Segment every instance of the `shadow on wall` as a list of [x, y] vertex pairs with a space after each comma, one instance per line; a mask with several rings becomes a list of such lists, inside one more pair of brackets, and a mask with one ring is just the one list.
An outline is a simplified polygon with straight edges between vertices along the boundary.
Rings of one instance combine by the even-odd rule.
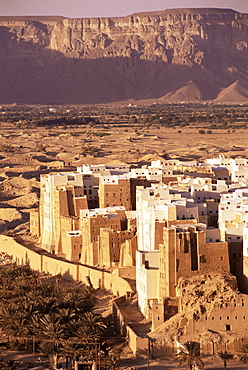
[[115, 295], [126, 295], [127, 292], [132, 292], [132, 288], [128, 282], [124, 279], [115, 274], [89, 266], [78, 263], [68, 261], [59, 257], [52, 255], [45, 251], [39, 248], [34, 248], [30, 246], [27, 247], [20, 244], [12, 238], [4, 235], [0, 235], [0, 251], [4, 252], [12, 256], [14, 261], [18, 264], [28, 265], [34, 270], [51, 274], [55, 276], [60, 274], [68, 280], [77, 282], [80, 281], [86, 284], [91, 285], [96, 289], [105, 289], [112, 292]]
[[239, 290], [243, 293], [248, 293], [248, 281], [245, 275], [244, 274], [244, 268], [243, 247], [243, 241], [239, 240], [237, 240], [237, 235], [229, 234], [227, 236], [229, 257], [230, 271], [235, 277], [236, 275]]
[[73, 282], [77, 282], [76, 281], [70, 273], [70, 271], [68, 270], [63, 274], [62, 275], [62, 276], [65, 280]]

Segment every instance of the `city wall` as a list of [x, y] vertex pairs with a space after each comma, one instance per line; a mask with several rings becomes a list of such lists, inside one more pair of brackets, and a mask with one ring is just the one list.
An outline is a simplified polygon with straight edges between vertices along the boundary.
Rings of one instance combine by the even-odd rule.
[[125, 336], [127, 340], [129, 346], [133, 353], [136, 358], [146, 358], [148, 354], [148, 338], [146, 337], [139, 337], [135, 332], [125, 321], [125, 319], [119, 307], [120, 303], [124, 301], [122, 300], [126, 298], [125, 297], [118, 297], [120, 298], [116, 298], [113, 302], [113, 312], [117, 322], [117, 328], [123, 336]]
[[95, 289], [99, 288], [108, 290], [117, 296], [124, 296], [128, 292], [132, 291], [130, 284], [124, 279], [118, 276], [118, 274], [112, 273], [92, 267], [67, 261], [52, 255], [41, 249], [35, 251], [19, 243], [12, 238], [4, 235], [0, 235], [0, 251], [4, 252], [12, 256], [14, 262], [15, 262], [19, 265], [29, 265], [34, 270], [55, 275], [60, 274], [67, 280], [81, 281], [86, 284], [91, 283]]

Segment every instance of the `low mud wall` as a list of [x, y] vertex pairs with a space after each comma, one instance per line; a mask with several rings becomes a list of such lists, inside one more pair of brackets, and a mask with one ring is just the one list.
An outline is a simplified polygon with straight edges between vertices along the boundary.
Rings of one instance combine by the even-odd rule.
[[116, 298], [113, 302], [113, 313], [115, 317], [117, 324], [117, 328], [123, 336], [125, 336], [128, 344], [133, 353], [136, 358], [147, 358], [148, 354], [148, 338], [146, 337], [139, 337], [137, 333], [127, 324], [119, 306], [126, 298], [127, 297], [118, 297], [120, 298]]
[[0, 251], [12, 256], [14, 262], [15, 262], [19, 265], [27, 265], [34, 270], [54, 275], [61, 274], [64, 278], [68, 280], [81, 281], [86, 284], [91, 283], [95, 289], [99, 288], [108, 290], [113, 294], [117, 296], [124, 296], [128, 292], [132, 291], [130, 284], [124, 279], [118, 276], [118, 274], [112, 273], [89, 266], [78, 264], [80, 263], [75, 263], [56, 257], [41, 249], [35, 250], [22, 245], [12, 238], [4, 235], [0, 235]]

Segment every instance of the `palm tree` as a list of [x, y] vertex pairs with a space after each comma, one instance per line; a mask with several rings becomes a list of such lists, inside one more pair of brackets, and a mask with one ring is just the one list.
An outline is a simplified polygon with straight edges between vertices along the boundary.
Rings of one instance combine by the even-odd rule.
[[76, 360], [83, 354], [84, 354], [84, 349], [82, 344], [77, 342], [78, 341], [74, 338], [70, 338], [61, 342], [62, 345], [60, 349], [60, 354], [67, 359], [69, 358], [70, 360], [70, 369], [74, 367], [73, 366]]
[[56, 367], [57, 355], [62, 353], [74, 360], [80, 355], [92, 361], [98, 357], [100, 352], [101, 338], [106, 333], [106, 320], [99, 315], [93, 313], [97, 299], [93, 288], [77, 285], [76, 288], [60, 288], [58, 283], [57, 286], [48, 281], [39, 280], [37, 274], [33, 272], [29, 267], [21, 267], [14, 264], [8, 269], [2, 269], [0, 266], [0, 329], [9, 336], [12, 342], [18, 344], [23, 341], [35, 350], [35, 344], [44, 354], [48, 355], [51, 364], [52, 359], [54, 368]]
[[14, 288], [13, 278], [9, 272], [8, 274], [8, 270], [4, 270], [2, 267], [0, 274], [0, 293], [1, 303], [4, 299], [4, 301], [13, 296], [13, 286]]
[[177, 359], [179, 367], [180, 366], [184, 365], [189, 369], [191, 370], [196, 369], [203, 369], [204, 367], [203, 363], [200, 356], [200, 350], [199, 343], [190, 341], [188, 341], [184, 343], [179, 343], [178, 348]]
[[93, 332], [84, 324], [83, 320], [78, 320], [72, 319], [68, 325], [68, 327], [69, 335], [77, 338], [77, 340], [81, 343], [92, 343], [96, 342], [99, 338], [99, 334], [95, 332]]
[[22, 340], [27, 340], [28, 334], [27, 319], [27, 315], [22, 310], [18, 310], [18, 306], [15, 304], [9, 303], [8, 305], [4, 306], [0, 309], [0, 326], [3, 330], [5, 334], [14, 339], [15, 339], [18, 345], [24, 341]]
[[113, 370], [117, 367], [119, 369], [121, 358], [121, 353], [124, 347], [124, 345], [120, 345], [122, 346], [117, 346], [111, 349], [108, 354], [108, 358], [110, 362], [112, 370]]
[[90, 361], [94, 361], [97, 357], [97, 352], [100, 345], [100, 335], [97, 331], [92, 331], [91, 328], [87, 327], [84, 322], [83, 320], [74, 320], [69, 324], [71, 338], [76, 341], [82, 351], [81, 356], [90, 362]]
[[101, 334], [106, 330], [106, 325], [103, 319], [100, 315], [92, 313], [93, 312], [86, 312], [81, 316], [83, 324], [87, 327], [92, 334], [95, 333], [100, 335]]
[[54, 314], [48, 315], [43, 316], [40, 320], [40, 326], [39, 330], [40, 332], [40, 347], [43, 353], [49, 356], [50, 362], [50, 368], [56, 368], [57, 364], [57, 355], [65, 337], [65, 333], [64, 326], [60, 324], [59, 316]]
[[71, 308], [59, 308], [56, 312], [60, 319], [61, 324], [69, 325], [70, 322], [75, 318], [76, 318], [75, 310], [74, 310]]
[[32, 348], [33, 354], [35, 353], [36, 349], [36, 341], [40, 339], [40, 334], [41, 336], [40, 329], [40, 321], [41, 315], [39, 311], [38, 313], [30, 316], [28, 320], [28, 326], [29, 336], [32, 337]]
[[226, 370], [227, 366], [227, 361], [231, 360], [232, 358], [233, 360], [234, 355], [230, 352], [226, 350], [218, 352], [218, 356], [223, 360], [224, 364], [224, 367]]
[[248, 343], [246, 343], [242, 345], [241, 350], [239, 355], [240, 359], [241, 362], [247, 364], [248, 362]]
[[84, 312], [93, 311], [94, 308], [97, 301], [97, 300], [93, 293], [93, 289], [89, 287], [80, 287], [80, 286], [65, 294], [61, 303], [64, 307], [69, 307], [73, 308], [78, 312], [82, 313]]
[[9, 365], [9, 361], [0, 360], [0, 362], [1, 370], [5, 369], [6, 370], [11, 370], [15, 368], [13, 367], [9, 367], [13, 365]]

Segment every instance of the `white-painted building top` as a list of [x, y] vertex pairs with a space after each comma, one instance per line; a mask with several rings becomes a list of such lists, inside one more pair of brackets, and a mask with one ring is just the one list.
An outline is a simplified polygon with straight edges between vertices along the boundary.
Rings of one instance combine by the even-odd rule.
[[123, 206], [116, 206], [114, 207], [99, 208], [93, 209], [84, 209], [80, 210], [80, 219], [87, 218], [95, 217], [99, 215], [104, 215], [109, 218], [114, 218], [118, 217], [117, 211], [125, 211], [125, 207]]

